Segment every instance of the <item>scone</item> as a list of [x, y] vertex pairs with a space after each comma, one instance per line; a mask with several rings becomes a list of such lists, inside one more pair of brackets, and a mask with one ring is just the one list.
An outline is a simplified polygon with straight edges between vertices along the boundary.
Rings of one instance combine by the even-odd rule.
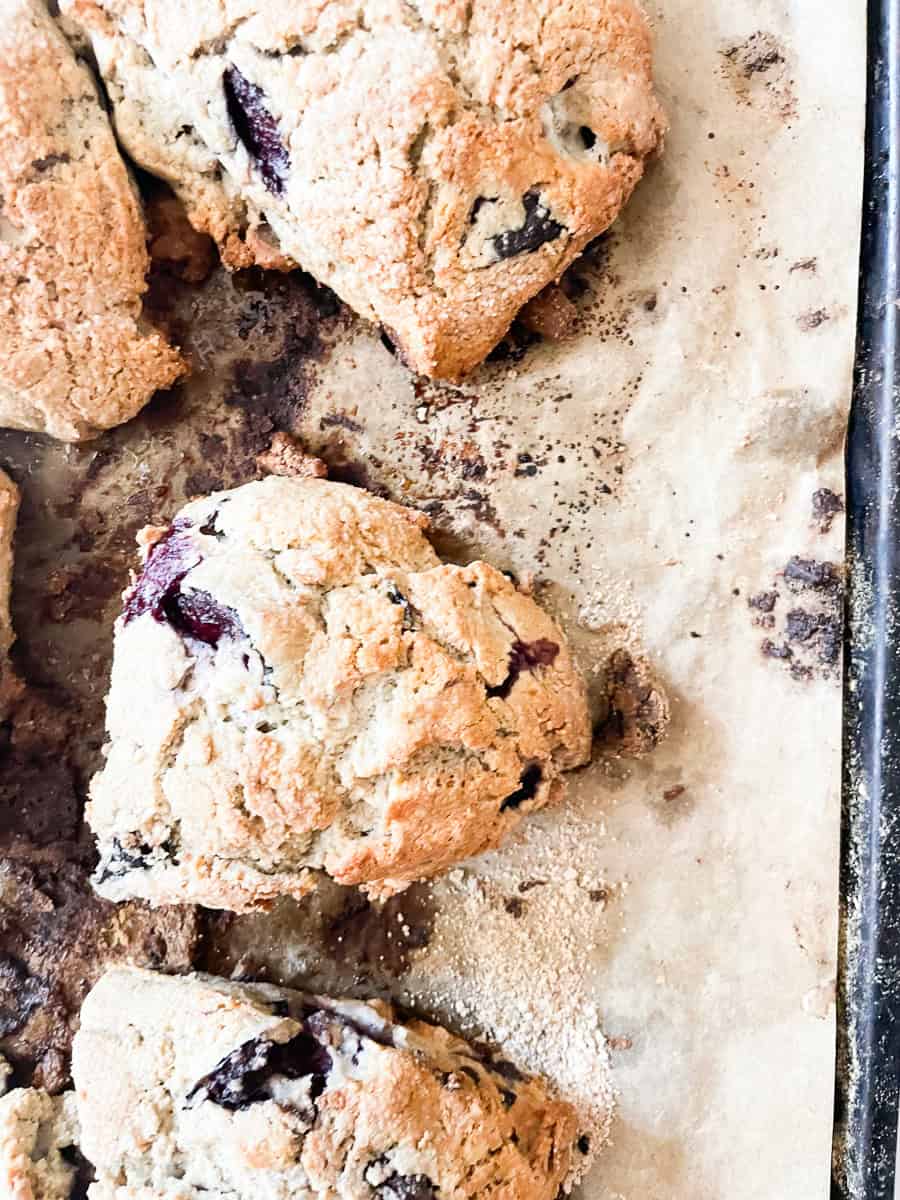
[[4, 472], [0, 469], [0, 679], [7, 668], [6, 659], [15, 639], [10, 612], [13, 564], [13, 549], [15, 530], [19, 504], [19, 493], [15, 485]]
[[208, 976], [170, 977], [122, 968], [105, 975], [86, 999], [74, 1048], [73, 1066], [83, 1151], [98, 1173], [90, 1200], [380, 1200], [467, 1200], [489, 1196], [502, 1200], [554, 1200], [567, 1172], [576, 1130], [573, 1110], [509, 1063], [421, 1021], [400, 1022], [387, 1004], [328, 1000], [266, 985], [242, 985]]
[[42, 1089], [15, 1089], [0, 1098], [0, 1195], [6, 1200], [70, 1200], [80, 1172], [80, 1163], [76, 1148], [78, 1140], [75, 1095], [71, 1092], [54, 1097]]
[[463, 567], [442, 564], [425, 535], [425, 516], [356, 488], [319, 479], [272, 477], [187, 504], [170, 527], [144, 530], [145, 564], [126, 597], [117, 627], [107, 715], [109, 742], [105, 767], [93, 782], [88, 814], [101, 854], [94, 885], [108, 898], [143, 897], [154, 903], [189, 901], [237, 911], [265, 905], [281, 894], [303, 896], [314, 883], [313, 870], [384, 895], [496, 844], [523, 816], [562, 793], [561, 772], [588, 761], [591, 736], [584, 684], [557, 624], [505, 576], [482, 561]]
[[0, 346], [0, 426], [45, 432], [65, 440], [80, 440], [131, 418], [159, 388], [167, 387], [185, 371], [181, 357], [141, 316], [148, 260], [141, 209], [88, 69], [78, 62], [42, 3], [32, 0], [0, 0]]
[[645, 160], [660, 144], [665, 121], [652, 88], [649, 28], [637, 0], [384, 0], [237, 4], [170, 0], [62, 0], [62, 10], [80, 22], [89, 35], [112, 103], [118, 135], [136, 162], [171, 182], [198, 227], [214, 235], [231, 266], [300, 264], [366, 317], [381, 324], [408, 364], [425, 375], [455, 378], [485, 358], [525, 302], [562, 273], [589, 242], [612, 223], [642, 174]]

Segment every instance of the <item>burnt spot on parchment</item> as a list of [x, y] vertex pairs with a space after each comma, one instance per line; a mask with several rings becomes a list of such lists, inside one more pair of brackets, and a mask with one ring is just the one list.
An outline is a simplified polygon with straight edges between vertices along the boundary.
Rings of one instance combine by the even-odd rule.
[[[186, 330], [184, 349], [193, 371], [182, 385], [158, 396], [133, 420], [85, 445], [65, 447], [48, 439], [8, 430], [0, 431], [0, 459], [22, 487], [13, 593], [13, 617], [18, 639], [14, 653], [18, 671], [29, 683], [51, 693], [55, 707], [67, 714], [69, 723], [63, 763], [73, 768], [79, 809], [87, 781], [100, 764], [113, 624], [132, 571], [139, 565], [134, 537], [145, 524], [166, 525], [190, 496], [239, 485], [264, 473], [256, 458], [268, 449], [276, 432], [296, 426], [317, 370], [347, 318], [332, 294], [299, 272], [285, 275], [252, 270], [230, 275], [219, 269], [198, 285], [166, 270], [167, 303], [172, 319]], [[59, 762], [51, 738], [42, 756], [48, 764]], [[58, 794], [64, 782], [55, 777], [48, 791]]]
[[648, 796], [648, 801], [653, 812], [662, 825], [670, 828], [683, 820], [693, 812], [695, 804], [690, 788], [686, 784], [679, 782], [674, 782]]
[[[323, 360], [329, 347], [326, 331], [330, 333], [343, 312], [332, 293], [301, 272], [279, 277], [252, 270], [239, 273], [238, 285], [245, 309], [238, 327], [238, 335], [249, 351], [232, 362], [232, 384], [225, 397], [225, 403], [238, 409], [246, 419], [248, 440], [261, 439], [254, 452], [263, 450], [262, 440], [276, 431], [296, 432], [315, 379], [315, 365]], [[252, 336], [257, 330], [264, 340], [274, 340], [278, 352], [273, 355], [258, 353], [258, 339]]]
[[[796, 554], [790, 558], [765, 590], [750, 595], [746, 602], [752, 625], [764, 633], [759, 642], [761, 658], [782, 666], [798, 681], [807, 681], [816, 677], [838, 678], [844, 626], [844, 588], [842, 567], [832, 562]], [[814, 494], [813, 520], [825, 521], [825, 532], [844, 504], [834, 493], [825, 489]]]
[[814, 492], [812, 498], [812, 522], [816, 529], [823, 535], [829, 533], [836, 517], [844, 511], [844, 503], [842, 498], [829, 488], [821, 488]]
[[827, 322], [831, 320], [831, 314], [826, 308], [817, 308], [805, 311], [797, 316], [796, 323], [799, 329], [803, 332], [809, 333], [818, 329]]
[[595, 745], [603, 752], [620, 757], [640, 757], [655, 748], [663, 738], [668, 727], [670, 716], [668, 699], [648, 662], [639, 656], [633, 656], [627, 649], [621, 648], [612, 653], [607, 665], [605, 687], [606, 697], [605, 708], [595, 729]]
[[775, 35], [768, 31], [757, 31], [746, 39], [726, 45], [721, 52], [723, 74], [730, 84], [739, 102], [777, 118], [781, 122], [790, 122], [796, 114], [796, 101], [793, 75], [788, 52]]
[[[437, 908], [430, 883], [415, 884], [401, 894], [382, 903], [369, 900], [359, 891], [342, 887], [323, 875], [314, 891], [300, 903], [285, 899], [278, 901], [270, 914], [210, 914], [208, 948], [201, 968], [216, 974], [293, 985], [323, 992], [341, 992], [363, 998], [374, 995], [389, 996], [408, 971], [416, 952], [429, 943]], [[293, 979], [283, 975], [285, 961], [303, 962], [303, 975]]]
[[108, 966], [123, 961], [170, 971], [185, 971], [191, 966], [199, 932], [194, 908], [188, 906], [151, 910], [135, 902], [117, 906], [96, 896], [88, 882], [89, 849], [68, 843], [40, 848], [19, 840], [0, 847], [0, 1052], [13, 1063], [15, 1084], [42, 1086], [55, 1093], [68, 1085], [71, 1041], [85, 994]]

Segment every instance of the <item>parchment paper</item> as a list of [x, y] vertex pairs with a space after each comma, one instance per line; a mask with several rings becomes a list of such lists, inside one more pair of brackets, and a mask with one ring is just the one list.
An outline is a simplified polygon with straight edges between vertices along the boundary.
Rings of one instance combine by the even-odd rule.
[[211, 924], [207, 965], [366, 991], [376, 985], [425, 1011], [504, 1043], [591, 1110], [596, 1151], [610, 1100], [600, 1025], [608, 1038], [617, 1105], [606, 1144], [582, 1188], [587, 1200], [816, 1198], [826, 1194], [831, 1130], [837, 882], [840, 690], [833, 641], [841, 585], [827, 565], [842, 560], [841, 517], [818, 492], [842, 493], [841, 443], [849, 397], [862, 166], [865, 12], [855, 1], [654, 0], [658, 81], [673, 123], [665, 155], [584, 270], [583, 327], [575, 339], [486, 366], [461, 390], [414, 382], [369, 329], [313, 300], [300, 284], [214, 279], [171, 303], [196, 367], [190, 384], [89, 449], [66, 450], [17, 434], [0, 437], [0, 456], [25, 487], [15, 605], [21, 670], [60, 692], [82, 721], [75, 768], [80, 788], [98, 756], [111, 623], [139, 524], [169, 517], [185, 494], [246, 479], [273, 428], [291, 428], [335, 473], [429, 510], [441, 549], [459, 559], [483, 556], [536, 582], [542, 597], [563, 619], [595, 688], [610, 644], [644, 647], [673, 705], [666, 743], [644, 759], [602, 758], [574, 779], [567, 805], [533, 820], [506, 849], [394, 902], [395, 954], [375, 949], [367, 912], [346, 914], [328, 890], [305, 911]]

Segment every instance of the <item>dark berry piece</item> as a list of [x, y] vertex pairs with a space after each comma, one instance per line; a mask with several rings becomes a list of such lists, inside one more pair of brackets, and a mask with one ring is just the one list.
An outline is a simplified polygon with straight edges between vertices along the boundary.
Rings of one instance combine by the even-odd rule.
[[208, 1100], [229, 1110], [239, 1110], [270, 1097], [272, 1079], [276, 1077], [295, 1079], [310, 1077], [310, 1097], [314, 1101], [324, 1089], [326, 1079], [331, 1068], [331, 1056], [315, 1037], [303, 1031], [286, 1043], [280, 1044], [261, 1037], [248, 1041], [220, 1061], [211, 1072], [196, 1083], [186, 1097], [187, 1103]]
[[244, 630], [234, 609], [218, 604], [207, 591], [193, 589], [186, 592], [178, 592], [166, 599], [163, 607], [164, 617], [172, 627], [184, 637], [198, 641], [215, 648], [223, 637], [234, 638], [244, 636]]
[[225, 535], [217, 526], [218, 510], [214, 510], [207, 519], [205, 523], [199, 527], [199, 532], [204, 535], [214, 537], [218, 540], [224, 539]]
[[119, 838], [112, 838], [110, 852], [103, 861], [94, 880], [99, 884], [113, 878], [120, 878], [131, 871], [149, 869], [154, 863], [171, 859], [174, 853], [174, 846], [168, 839], [155, 848], [143, 842], [133, 846], [124, 846]]
[[555, 240], [565, 231], [565, 227], [550, 216], [549, 210], [542, 201], [539, 193], [533, 190], [526, 193], [522, 198], [525, 214], [524, 222], [518, 229], [508, 230], [494, 236], [490, 241], [498, 259], [502, 260], [522, 254], [534, 252], [546, 243]]
[[489, 197], [479, 196], [474, 202], [469, 215], [469, 223], [473, 225], [476, 221], [479, 213], [486, 204], [496, 203], [499, 197]]
[[[151, 547], [147, 560], [125, 603], [123, 618], [125, 624], [148, 611], [160, 623], [167, 623], [182, 636], [216, 647], [223, 637], [237, 638], [246, 635], [235, 610], [218, 604], [208, 592], [194, 589], [182, 593], [181, 586], [188, 573], [204, 560], [188, 534], [189, 524], [176, 521], [167, 533]], [[200, 532], [208, 532], [215, 518], [214, 514]]]
[[579, 127], [579, 134], [585, 149], [590, 150], [596, 143], [596, 135], [593, 130], [586, 126]]
[[538, 639], [534, 642], [526, 643], [519, 641], [514, 642], [509, 654], [508, 675], [501, 685], [487, 688], [487, 694], [491, 697], [507, 698], [520, 674], [524, 671], [533, 671], [539, 667], [550, 666], [555, 662], [559, 652], [559, 645], [547, 639]]
[[403, 607], [402, 628], [409, 631], [414, 630], [417, 626], [418, 611], [409, 600], [399, 589], [393, 581], [388, 582], [388, 597], [392, 604]]
[[495, 1074], [510, 1082], [520, 1082], [524, 1080], [524, 1076], [513, 1063], [495, 1055], [491, 1047], [485, 1043], [474, 1040], [470, 1045], [472, 1056]]
[[437, 1195], [435, 1187], [429, 1178], [423, 1175], [406, 1176], [394, 1175], [380, 1185], [376, 1190], [376, 1194], [384, 1200], [432, 1200]]
[[202, 562], [202, 557], [187, 534], [188, 525], [176, 521], [164, 535], [151, 547], [145, 564], [126, 600], [123, 617], [125, 624], [147, 612], [151, 613], [157, 621], [165, 621], [164, 605], [167, 598], [176, 593], [187, 573]]
[[238, 137], [257, 164], [267, 189], [278, 196], [283, 195], [290, 166], [290, 158], [281, 138], [277, 122], [267, 108], [263, 89], [246, 79], [235, 66], [226, 68], [223, 78], [228, 113]]
[[89, 1185], [95, 1181], [95, 1173], [92, 1164], [86, 1159], [77, 1146], [73, 1145], [60, 1148], [60, 1155], [64, 1161], [75, 1169], [68, 1200], [87, 1200]]
[[360, 1010], [359, 1020], [346, 1014], [326, 1009], [314, 1010], [306, 1019], [306, 1026], [310, 1032], [324, 1044], [339, 1045], [348, 1032], [352, 1033], [359, 1043], [353, 1051], [357, 1054], [363, 1040], [368, 1040], [384, 1046], [395, 1047], [396, 1043], [390, 1023], [384, 1021], [373, 1012], [370, 1020], [366, 1020], [362, 1014], [371, 1010]]

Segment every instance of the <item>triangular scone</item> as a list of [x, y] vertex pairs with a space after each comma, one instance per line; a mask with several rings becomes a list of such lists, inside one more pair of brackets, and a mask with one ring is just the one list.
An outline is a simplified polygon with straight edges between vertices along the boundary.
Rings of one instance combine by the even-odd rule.
[[272, 3], [159, 0], [63, 0], [62, 9], [84, 24], [111, 98], [119, 137], [137, 162], [171, 182], [197, 226], [214, 235], [230, 265], [299, 263], [365, 316], [379, 323], [409, 366], [426, 375], [454, 378], [481, 361], [503, 335], [521, 306], [568, 267], [589, 241], [610, 226], [642, 174], [644, 161], [660, 144], [665, 122], [652, 87], [650, 41], [646, 20], [636, 0], [386, 0]]
[[322, 873], [383, 897], [499, 844], [526, 815], [562, 798], [565, 773], [590, 760], [591, 731], [585, 684], [558, 623], [505, 575], [483, 562], [443, 564], [425, 536], [425, 516], [356, 488], [319, 479], [271, 477], [188, 503], [168, 528], [150, 527], [140, 537], [146, 553], [117, 625], [107, 716], [110, 741], [104, 768], [94, 779], [87, 813], [101, 855], [94, 886], [108, 899], [142, 898], [156, 904], [188, 901], [237, 911], [267, 907], [282, 894], [302, 898]]
[[176, 977], [128, 968], [109, 971], [86, 997], [73, 1049], [73, 1072], [82, 1150], [97, 1172], [90, 1200], [555, 1200], [576, 1160], [577, 1115], [569, 1103], [482, 1043], [467, 1043], [439, 1026], [404, 1018], [385, 1002], [331, 999], [262, 983], [242, 983], [200, 974]]
[[0, 347], [0, 426], [42, 431], [66, 440], [81, 440], [133, 417], [157, 389], [171, 385], [186, 369], [179, 354], [141, 318], [148, 259], [140, 203], [127, 172], [89, 70], [77, 60], [43, 4], [30, 0], [0, 0]]

